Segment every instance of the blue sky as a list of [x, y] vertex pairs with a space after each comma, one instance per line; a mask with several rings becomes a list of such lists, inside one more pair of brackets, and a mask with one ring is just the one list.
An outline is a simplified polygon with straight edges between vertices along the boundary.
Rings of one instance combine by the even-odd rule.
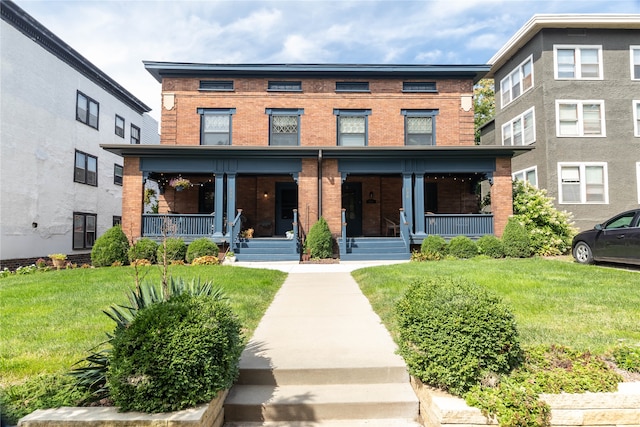
[[640, 13], [640, 0], [546, 0], [532, 1], [510, 0], [431, 0], [413, 1], [397, 0], [319, 1], [309, 0], [291, 1], [211, 1], [123, 1], [15, 0], [20, 7], [153, 109], [152, 116], [159, 120], [160, 85], [143, 67], [142, 60], [186, 62], [225, 63], [312, 63], [421, 64], [484, 64], [535, 13]]

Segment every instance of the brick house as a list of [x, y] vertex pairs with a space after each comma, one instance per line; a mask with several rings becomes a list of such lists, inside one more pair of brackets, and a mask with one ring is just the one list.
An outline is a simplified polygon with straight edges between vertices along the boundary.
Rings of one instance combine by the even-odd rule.
[[[488, 70], [488, 65], [265, 65], [237, 64], [233, 65], [145, 62], [146, 69], [162, 84], [161, 144], [156, 146], [102, 145], [106, 150], [124, 156], [123, 230], [133, 239], [143, 236], [155, 238], [170, 234], [190, 240], [204, 235], [219, 243], [230, 244], [240, 260], [300, 259], [300, 243], [320, 216], [325, 217], [336, 240], [340, 259], [409, 259], [411, 244], [419, 244], [428, 234], [477, 236], [494, 233], [500, 236], [511, 212], [511, 157], [531, 149], [527, 147], [474, 145], [473, 86]], [[155, 181], [161, 190], [158, 214], [143, 214], [143, 189], [148, 181]], [[479, 206], [479, 182], [491, 181], [493, 213], [481, 213]], [[172, 186], [177, 178], [187, 178], [190, 184], [184, 189]], [[242, 230], [254, 229], [254, 239], [240, 239]]]

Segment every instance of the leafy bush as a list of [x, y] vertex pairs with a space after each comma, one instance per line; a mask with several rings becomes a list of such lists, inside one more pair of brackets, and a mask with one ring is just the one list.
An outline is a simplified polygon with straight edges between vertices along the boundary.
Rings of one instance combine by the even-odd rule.
[[530, 241], [528, 233], [522, 224], [514, 217], [510, 217], [505, 228], [502, 238], [504, 251], [505, 256], [516, 258], [525, 258], [531, 255]]
[[191, 263], [193, 265], [217, 265], [221, 262], [220, 261], [217, 255], [216, 256], [212, 255], [208, 255], [204, 256], [201, 256], [194, 259]]
[[230, 387], [237, 376], [239, 359], [243, 346], [240, 323], [233, 313], [228, 303], [205, 297], [197, 297], [184, 294], [158, 304], [154, 304], [139, 311], [128, 328], [117, 328], [112, 341], [113, 351], [107, 376], [113, 402], [125, 411], [162, 412], [179, 410], [209, 401], [221, 390]]
[[444, 238], [438, 235], [428, 235], [423, 241], [421, 245], [421, 254], [428, 260], [439, 260], [443, 258], [447, 253], [447, 243]]
[[108, 230], [101, 236], [97, 238], [92, 249], [91, 256], [92, 264], [97, 267], [111, 266], [116, 262], [120, 262], [122, 266], [128, 262], [129, 241], [119, 225], [116, 225]]
[[502, 241], [494, 235], [483, 235], [476, 243], [477, 247], [480, 254], [488, 256], [492, 258], [500, 258], [504, 257], [504, 250]]
[[566, 211], [559, 211], [554, 207], [552, 198], [548, 196], [546, 189], [538, 189], [528, 183], [521, 181], [515, 181], [513, 185], [513, 205], [514, 215], [529, 233], [531, 248], [534, 254], [543, 256], [565, 254], [571, 249], [572, 238], [577, 231], [573, 226], [572, 214]]
[[156, 257], [158, 248], [158, 244], [154, 241], [148, 238], [142, 238], [133, 244], [130, 248], [128, 252], [128, 257], [130, 262], [144, 259], [149, 261], [152, 263], [156, 263]]
[[326, 221], [323, 217], [320, 217], [318, 221], [311, 227], [305, 241], [305, 248], [310, 254], [311, 258], [331, 258], [333, 255], [333, 239], [330, 230]]
[[219, 248], [217, 244], [207, 238], [200, 238], [193, 241], [188, 247], [186, 255], [186, 259], [188, 263], [192, 263], [192, 261], [196, 258], [204, 256], [218, 256], [219, 252]]
[[427, 280], [414, 282], [397, 304], [395, 310], [400, 340], [400, 353], [404, 358], [412, 375], [429, 385], [447, 390], [455, 395], [461, 395], [485, 377], [511, 371], [521, 361], [521, 352], [514, 317], [501, 300], [481, 286], [450, 278], [431, 278]]
[[184, 241], [180, 238], [166, 238], [165, 241], [158, 246], [157, 255], [157, 263], [163, 263], [165, 247], [166, 244], [166, 250], [167, 254], [166, 258], [167, 262], [176, 261], [184, 261], [187, 251], [187, 247]]
[[456, 236], [450, 240], [447, 249], [448, 254], [454, 257], [464, 259], [473, 257], [478, 255], [478, 249], [475, 242], [466, 236]]
[[152, 265], [151, 261], [150, 261], [147, 259], [136, 259], [131, 261], [131, 266], [134, 267], [148, 266]]
[[616, 348], [613, 352], [613, 354], [616, 364], [621, 368], [628, 371], [640, 373], [640, 347], [630, 347], [622, 346]]

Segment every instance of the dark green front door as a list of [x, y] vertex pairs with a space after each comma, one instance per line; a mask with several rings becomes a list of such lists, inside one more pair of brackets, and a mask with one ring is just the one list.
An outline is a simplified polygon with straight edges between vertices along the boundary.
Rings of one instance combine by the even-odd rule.
[[362, 236], [362, 186], [360, 182], [345, 182], [342, 186], [342, 208], [346, 210], [347, 236], [352, 237]]
[[280, 183], [276, 183], [276, 210], [275, 235], [284, 236], [287, 231], [293, 230], [293, 218], [294, 220], [293, 210], [297, 209], [298, 199], [298, 191], [296, 183], [282, 182]]

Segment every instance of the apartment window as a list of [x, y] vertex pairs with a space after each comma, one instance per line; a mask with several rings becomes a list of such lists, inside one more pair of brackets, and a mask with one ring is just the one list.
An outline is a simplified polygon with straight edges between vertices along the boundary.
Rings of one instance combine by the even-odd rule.
[[231, 80], [200, 80], [199, 90], [204, 91], [234, 91], [234, 82]]
[[503, 107], [510, 103], [532, 87], [533, 87], [533, 57], [531, 56], [511, 71], [505, 78], [501, 80], [500, 86], [501, 96], [501, 105]]
[[201, 115], [201, 136], [200, 145], [231, 145], [232, 141], [232, 117], [236, 110], [234, 109], [208, 109], [200, 108], [196, 111]]
[[502, 126], [502, 145], [528, 145], [535, 142], [535, 127], [534, 108], [532, 108]]
[[437, 92], [436, 82], [403, 82], [403, 92]]
[[302, 91], [301, 81], [268, 81], [268, 91], [279, 91], [298, 92]]
[[336, 92], [369, 92], [369, 82], [336, 82]]
[[96, 220], [97, 216], [93, 214], [74, 212], [73, 217], [73, 249], [88, 249], [92, 248], [96, 238]]
[[633, 107], [634, 129], [634, 134], [636, 137], [640, 137], [640, 101], [634, 99], [633, 103]]
[[140, 128], [132, 124], [131, 125], [131, 134], [130, 143], [133, 144], [140, 144]]
[[117, 185], [123, 185], [123, 166], [115, 164], [114, 167], [114, 184]]
[[75, 151], [74, 182], [82, 183], [88, 185], [97, 186], [97, 157], [79, 151]]
[[76, 114], [76, 119], [81, 122], [93, 128], [98, 129], [99, 119], [99, 105], [96, 101], [89, 97], [78, 91], [77, 93]]
[[554, 57], [555, 79], [603, 79], [602, 62], [602, 46], [554, 46]]
[[304, 110], [300, 109], [296, 110], [288, 109], [266, 109], [266, 112], [269, 116], [270, 127], [269, 140], [269, 145], [276, 146], [296, 146], [300, 145], [300, 117]]
[[112, 226], [121, 225], [122, 223], [122, 217], [120, 216], [113, 216], [112, 219]]
[[640, 46], [631, 46], [630, 49], [631, 74], [631, 78], [634, 80], [640, 80]]
[[517, 171], [512, 174], [512, 178], [515, 182], [517, 180], [527, 182], [532, 185], [536, 187], [538, 186], [537, 175], [537, 166], [533, 166], [535, 167], [528, 168], [518, 171]]
[[337, 117], [338, 141], [338, 146], [366, 146], [368, 138], [368, 117], [371, 113], [371, 110], [344, 110], [334, 109], [334, 113]]
[[426, 145], [436, 145], [435, 132], [435, 116], [438, 115], [439, 110], [401, 110], [401, 114], [405, 116], [405, 145], [409, 146]]
[[124, 138], [125, 130], [125, 119], [117, 115], [115, 117], [115, 134], [121, 137], [122, 138]]
[[559, 137], [595, 137], [606, 136], [605, 127], [604, 101], [598, 100], [575, 101], [573, 100], [556, 100], [556, 135]]
[[559, 190], [559, 195], [560, 203], [571, 204], [608, 203], [607, 172], [607, 167], [606, 163], [558, 163]]

